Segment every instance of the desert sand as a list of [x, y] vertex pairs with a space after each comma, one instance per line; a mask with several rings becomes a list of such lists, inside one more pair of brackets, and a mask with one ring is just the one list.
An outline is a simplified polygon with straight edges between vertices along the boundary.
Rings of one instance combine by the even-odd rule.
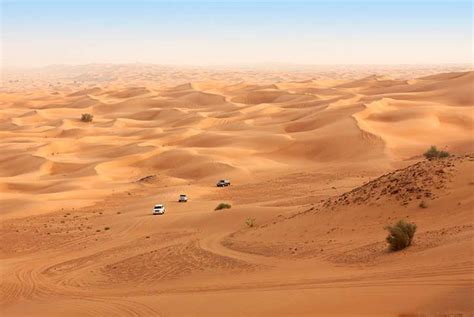
[[[440, 67], [398, 68], [340, 68], [320, 70], [224, 70], [186, 69], [141, 65], [91, 65], [71, 68], [58, 66], [35, 72], [13, 72], [4, 75], [0, 95], [1, 281], [0, 316], [443, 316], [456, 313], [468, 316], [474, 314], [473, 288], [474, 188], [473, 90], [474, 72], [461, 68]], [[403, 251], [389, 252], [384, 227], [400, 219], [416, 222], [418, 228], [413, 244]], [[453, 154], [447, 159], [428, 161], [422, 155], [432, 144]], [[152, 216], [152, 206], [164, 202], [167, 212], [162, 216]], [[229, 178], [233, 185], [218, 189], [216, 181]], [[80, 122], [82, 113], [93, 113], [93, 122]], [[232, 205], [231, 209], [213, 210], [221, 201]], [[188, 203], [176, 202], [180, 193], [189, 195]], [[255, 226], [245, 224], [251, 218]]]

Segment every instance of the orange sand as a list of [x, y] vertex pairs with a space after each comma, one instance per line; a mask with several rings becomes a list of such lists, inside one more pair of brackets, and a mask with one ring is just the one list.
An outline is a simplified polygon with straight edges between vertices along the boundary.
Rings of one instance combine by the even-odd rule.
[[[473, 313], [474, 162], [473, 139], [474, 72], [455, 72], [409, 77], [408, 72], [399, 71], [397, 76], [367, 76], [362, 72], [327, 72], [322, 76], [305, 72], [219, 72], [152, 69], [148, 74], [143, 68], [104, 68], [94, 65], [65, 80], [62, 72], [53, 69], [42, 80], [8, 77], [0, 93], [0, 138], [1, 238], [0, 260], [2, 293], [0, 311], [1, 316], [414, 316], [442, 313]], [[419, 225], [414, 244], [403, 252], [387, 252], [384, 227], [402, 217]], [[433, 162], [424, 161], [422, 154], [432, 143], [456, 156]], [[168, 210], [164, 216], [151, 216], [152, 205], [163, 202]], [[215, 188], [217, 179], [230, 178], [231, 187]], [[79, 122], [81, 113], [93, 113], [92, 123]], [[232, 204], [232, 209], [213, 211], [220, 201]], [[189, 195], [189, 203], [177, 203], [180, 192]], [[255, 218], [254, 228], [245, 225], [246, 218]], [[191, 78], [191, 83], [183, 84], [179, 78]], [[429, 207], [419, 207], [421, 200]]]

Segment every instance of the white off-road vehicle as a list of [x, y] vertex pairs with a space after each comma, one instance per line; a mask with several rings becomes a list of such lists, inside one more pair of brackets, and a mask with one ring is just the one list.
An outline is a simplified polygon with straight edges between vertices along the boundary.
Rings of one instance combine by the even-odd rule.
[[218, 186], [216, 187], [221, 187], [230, 186], [230, 181], [226, 179], [221, 179], [223, 180], [219, 180], [216, 185]]
[[154, 206], [153, 211], [153, 215], [163, 215], [165, 212], [165, 206], [162, 204], [158, 204]]
[[178, 202], [187, 202], [188, 200], [188, 199], [187, 195], [183, 194], [180, 194]]

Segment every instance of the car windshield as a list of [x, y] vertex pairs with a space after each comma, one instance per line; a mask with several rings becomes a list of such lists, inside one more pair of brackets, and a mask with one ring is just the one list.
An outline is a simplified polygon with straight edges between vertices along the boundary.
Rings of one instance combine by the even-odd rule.
[[163, 205], [157, 205], [153, 208], [158, 209], [164, 208], [163, 207]]
[[186, 197], [186, 195], [182, 194], [181, 193], [180, 197]]

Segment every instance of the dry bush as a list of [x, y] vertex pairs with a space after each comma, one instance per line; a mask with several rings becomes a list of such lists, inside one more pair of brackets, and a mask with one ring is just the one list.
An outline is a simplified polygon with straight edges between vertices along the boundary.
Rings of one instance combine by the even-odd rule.
[[231, 208], [231, 205], [226, 203], [221, 203], [214, 209], [217, 210], [227, 209]]
[[248, 227], [254, 227], [255, 223], [255, 219], [253, 218], [247, 218], [245, 222]]
[[89, 113], [83, 113], [81, 116], [80, 120], [83, 122], [92, 122], [93, 120], [93, 115]]
[[385, 228], [389, 233], [386, 239], [387, 243], [388, 243], [391, 250], [395, 251], [401, 250], [411, 245], [415, 232], [417, 228], [416, 224], [412, 223], [408, 223], [403, 220], [399, 220], [396, 224], [392, 226], [388, 226]]

